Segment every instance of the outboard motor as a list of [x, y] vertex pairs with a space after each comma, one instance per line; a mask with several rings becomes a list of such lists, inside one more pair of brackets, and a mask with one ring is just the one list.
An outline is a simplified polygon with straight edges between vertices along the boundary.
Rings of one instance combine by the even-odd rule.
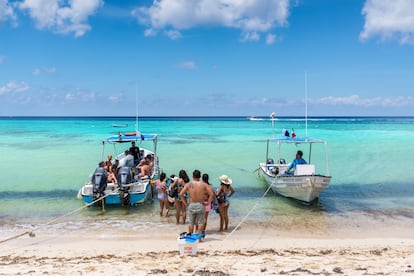
[[107, 175], [106, 170], [102, 167], [100, 167], [96, 169], [92, 176], [93, 193], [95, 197], [99, 197], [102, 196], [107, 186]]
[[285, 159], [281, 158], [280, 160], [279, 158], [279, 164], [286, 164], [286, 163]]
[[118, 184], [121, 190], [126, 190], [127, 186], [126, 188], [125, 185], [131, 183], [133, 178], [132, 177], [131, 169], [128, 167], [124, 167], [126, 166], [122, 167], [121, 167], [118, 172]]
[[274, 166], [274, 160], [272, 158], [268, 158], [266, 163], [267, 165], [267, 170], [273, 174], [275, 174], [275, 169], [279, 169], [278, 168]]

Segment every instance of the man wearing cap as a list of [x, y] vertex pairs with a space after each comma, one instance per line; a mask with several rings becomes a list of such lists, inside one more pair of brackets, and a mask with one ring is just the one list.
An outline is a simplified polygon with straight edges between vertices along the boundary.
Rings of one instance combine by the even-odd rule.
[[204, 181], [200, 181], [201, 173], [199, 170], [194, 170], [193, 175], [193, 180], [186, 184], [180, 193], [180, 197], [185, 199], [184, 194], [188, 191], [190, 195], [190, 202], [188, 206], [189, 222], [189, 233], [193, 233], [194, 229], [194, 225], [198, 226], [198, 230], [200, 230], [203, 234], [203, 238], [205, 235], [204, 230], [205, 230], [203, 226], [204, 224], [205, 209], [204, 202], [206, 193], [209, 195], [208, 202], [209, 204], [213, 201], [214, 195], [212, 191]]

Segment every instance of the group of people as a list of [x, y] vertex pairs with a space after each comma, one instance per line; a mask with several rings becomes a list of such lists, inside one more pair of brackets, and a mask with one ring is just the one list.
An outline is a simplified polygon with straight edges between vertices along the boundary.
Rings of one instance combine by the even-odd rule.
[[189, 220], [189, 224], [188, 233], [200, 232], [205, 236], [205, 230], [207, 226], [207, 221], [209, 213], [214, 207], [220, 215], [220, 231], [227, 230], [229, 221], [228, 212], [230, 204], [229, 198], [235, 193], [235, 189], [231, 186], [232, 181], [228, 176], [224, 175], [219, 177], [220, 185], [215, 192], [211, 183], [209, 183], [209, 174], [203, 174], [197, 169], [192, 172], [192, 180], [185, 170], [180, 170], [178, 176], [172, 174], [168, 179], [164, 172], [160, 174], [160, 178], [152, 183], [157, 190], [160, 207], [160, 216], [164, 215], [165, 208], [165, 216], [168, 216], [171, 205], [175, 205], [176, 212], [175, 215], [177, 225], [181, 220], [184, 225], [187, 219], [187, 213]]
[[119, 168], [124, 167], [130, 167], [132, 176], [136, 179], [140, 177], [151, 176], [154, 164], [153, 155], [149, 154], [142, 159], [141, 153], [139, 147], [136, 146], [133, 140], [129, 149], [124, 151], [124, 157], [120, 159], [116, 158], [113, 162], [113, 155], [108, 155], [106, 161], [99, 162], [99, 167], [104, 167], [107, 174], [107, 181], [110, 183], [118, 183], [118, 174]]
[[[188, 233], [198, 232], [205, 233], [209, 213], [213, 208], [220, 214], [220, 231], [224, 231], [228, 229], [229, 218], [228, 211], [230, 204], [229, 198], [234, 195], [235, 189], [231, 186], [232, 180], [226, 175], [219, 176], [220, 185], [215, 192], [212, 185], [209, 181], [209, 174], [201, 174], [200, 170], [195, 169], [192, 174], [192, 180], [185, 170], [180, 170], [178, 176], [172, 175], [168, 178], [165, 172], [161, 173], [158, 180], [152, 182], [153, 187], [157, 190], [157, 196], [159, 201], [160, 211], [160, 216], [168, 216], [170, 210], [170, 206], [175, 206], [176, 211], [175, 215], [177, 225], [181, 220], [184, 225], [187, 219], [187, 212], [189, 219]], [[118, 183], [117, 178], [117, 170], [122, 166], [126, 166], [131, 167], [132, 173], [135, 178], [147, 176], [150, 177], [153, 169], [153, 159], [150, 154], [141, 159], [139, 148], [135, 146], [135, 142], [132, 142], [131, 148], [125, 151], [125, 157], [112, 163], [112, 155], [108, 155], [107, 161], [98, 164], [107, 171], [108, 177], [108, 182]], [[306, 164], [306, 162], [302, 157], [303, 153], [299, 150], [296, 154], [296, 158], [291, 163], [285, 171], [286, 175], [294, 172], [297, 164]]]

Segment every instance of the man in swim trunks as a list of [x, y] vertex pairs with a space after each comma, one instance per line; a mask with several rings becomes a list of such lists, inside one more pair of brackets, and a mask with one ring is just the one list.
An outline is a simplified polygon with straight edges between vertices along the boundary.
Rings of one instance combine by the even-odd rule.
[[180, 193], [181, 198], [184, 198], [185, 191], [188, 191], [190, 195], [190, 203], [188, 207], [189, 219], [189, 233], [194, 233], [194, 225], [198, 226], [198, 230], [202, 232], [204, 238], [204, 224], [205, 208], [204, 203], [206, 195], [209, 195], [208, 202], [209, 204], [213, 201], [214, 195], [212, 191], [204, 181], [200, 181], [201, 173], [199, 170], [194, 170], [193, 175], [193, 180], [186, 184]]

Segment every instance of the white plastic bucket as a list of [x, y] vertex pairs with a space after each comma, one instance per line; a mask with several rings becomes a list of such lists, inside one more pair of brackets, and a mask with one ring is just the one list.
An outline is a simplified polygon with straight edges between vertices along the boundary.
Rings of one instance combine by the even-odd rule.
[[180, 255], [196, 255], [197, 253], [198, 240], [193, 242], [187, 242], [185, 238], [182, 238], [178, 237], [177, 240], [178, 245], [180, 253]]

